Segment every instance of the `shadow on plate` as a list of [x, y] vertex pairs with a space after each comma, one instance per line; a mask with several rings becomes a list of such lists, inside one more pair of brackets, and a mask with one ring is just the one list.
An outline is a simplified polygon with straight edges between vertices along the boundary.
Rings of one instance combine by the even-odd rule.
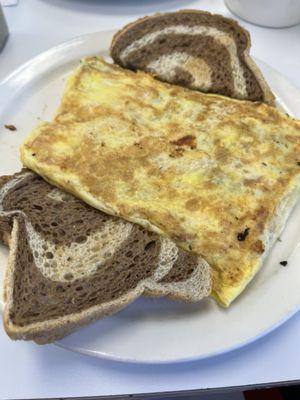
[[209, 299], [205, 299], [197, 303], [186, 303], [179, 301], [173, 301], [163, 298], [158, 298], [142, 297], [127, 307], [121, 312], [114, 316], [120, 320], [136, 319], [141, 318], [141, 319], [148, 318], [156, 321], [167, 320], [177, 320], [180, 318], [189, 318], [194, 316], [195, 314], [206, 313], [212, 305], [213, 300]]
[[[183, 8], [183, 4], [182, 0], [39, 0], [50, 5], [74, 12], [82, 13], [81, 12], [94, 14], [96, 13], [108, 15], [134, 15], [142, 13], [146, 15], [151, 13], [167, 11], [171, 9]], [[193, 0], [184, 0], [184, 8], [192, 8], [195, 1]]]
[[196, 314], [201, 315], [205, 315], [212, 308], [216, 306], [213, 300], [209, 299], [205, 299], [199, 303], [189, 304], [178, 301], [172, 301], [162, 298], [140, 298], [120, 312], [81, 329], [59, 342], [64, 346], [72, 348], [74, 346], [78, 347], [93, 348], [92, 344], [96, 342], [101, 338], [101, 341], [105, 341], [108, 337], [111, 339], [120, 335], [120, 330], [124, 336], [128, 335], [132, 330], [134, 325], [136, 329], [144, 329], [146, 323], [161, 323], [168, 320], [171, 323], [181, 321], [187, 321], [194, 318]]

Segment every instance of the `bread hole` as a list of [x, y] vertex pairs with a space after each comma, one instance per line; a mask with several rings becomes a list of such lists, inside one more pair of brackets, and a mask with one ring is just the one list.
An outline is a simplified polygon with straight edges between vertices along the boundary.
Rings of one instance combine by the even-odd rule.
[[33, 208], [36, 210], [42, 211], [43, 209], [43, 207], [39, 205], [35, 204], [33, 204]]
[[77, 238], [75, 240], [76, 243], [82, 243], [86, 242], [87, 239], [86, 236], [80, 235], [81, 236], [77, 236]]
[[60, 293], [66, 292], [65, 291], [65, 290], [63, 286], [59, 285], [56, 286], [56, 291]]
[[100, 247], [98, 246], [96, 246], [91, 249], [93, 253], [94, 252], [95, 253], [100, 251]]
[[66, 280], [70, 280], [74, 278], [74, 275], [71, 273], [68, 273], [64, 274], [64, 279]]
[[156, 241], [153, 240], [149, 242], [145, 245], [144, 250], [147, 251], [154, 249], [154, 248], [156, 245]]
[[53, 253], [48, 251], [48, 252], [45, 253], [46, 258], [49, 259], [53, 259], [54, 257]]

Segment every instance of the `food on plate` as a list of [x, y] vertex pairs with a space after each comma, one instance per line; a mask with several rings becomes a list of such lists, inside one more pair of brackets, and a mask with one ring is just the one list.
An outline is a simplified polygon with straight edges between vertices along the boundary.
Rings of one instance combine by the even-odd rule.
[[5, 124], [4, 127], [8, 130], [12, 131], [16, 131], [17, 129], [14, 125], [10, 124]]
[[105, 316], [115, 313], [143, 294], [155, 296], [166, 296], [187, 301], [197, 301], [210, 294], [211, 284], [210, 268], [205, 261], [180, 249], [171, 241], [134, 224], [105, 214], [89, 206], [67, 193], [50, 185], [37, 175], [26, 169], [14, 175], [0, 178], [0, 239], [9, 244], [10, 250], [4, 289], [5, 304], [4, 313], [4, 326], [9, 336], [14, 339], [34, 340], [40, 344], [51, 342], [64, 336], [80, 327]]
[[148, 71], [161, 80], [185, 86], [191, 89], [197, 89], [204, 92], [214, 93], [245, 100], [262, 101], [273, 105], [275, 98], [260, 71], [249, 55], [251, 43], [249, 33], [234, 20], [199, 10], [181, 10], [181, 11], [162, 14], [158, 14], [140, 19], [124, 27], [114, 36], [111, 47], [111, 55], [115, 63], [130, 69]]
[[29, 134], [21, 148], [21, 157], [24, 165], [41, 175], [50, 182], [74, 194], [89, 204], [109, 214], [120, 216], [170, 238], [184, 249], [203, 257], [213, 269], [213, 294], [220, 303], [227, 306], [240, 294], [259, 269], [273, 244], [280, 233], [299, 195], [300, 182], [300, 123], [266, 104], [236, 100], [221, 96], [204, 94], [164, 83], [143, 72], [136, 73], [107, 63], [93, 56], [84, 60], [69, 79], [55, 122], [43, 122]]

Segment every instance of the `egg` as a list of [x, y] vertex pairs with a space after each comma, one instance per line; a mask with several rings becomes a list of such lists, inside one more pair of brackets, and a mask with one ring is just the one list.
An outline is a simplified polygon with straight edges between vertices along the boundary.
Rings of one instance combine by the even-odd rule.
[[221, 305], [228, 306], [241, 293], [257, 272], [282, 229], [299, 195], [300, 181], [300, 123], [266, 104], [235, 100], [221, 96], [204, 94], [157, 81], [149, 74], [124, 70], [96, 57], [84, 59], [69, 79], [60, 106], [53, 121], [40, 124], [29, 134], [21, 148], [21, 157], [24, 165], [41, 175], [50, 182], [74, 194], [91, 205], [107, 213], [127, 219], [170, 238], [183, 248], [204, 258], [213, 269], [213, 295]]

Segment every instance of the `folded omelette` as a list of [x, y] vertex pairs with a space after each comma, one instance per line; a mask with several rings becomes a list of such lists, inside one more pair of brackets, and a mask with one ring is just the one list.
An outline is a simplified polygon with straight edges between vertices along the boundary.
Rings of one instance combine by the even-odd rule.
[[25, 166], [35, 171], [53, 184], [63, 188], [100, 210], [132, 221], [171, 238], [180, 246], [203, 257], [213, 268], [213, 292], [216, 299], [226, 307], [239, 295], [261, 266], [273, 243], [280, 233], [300, 191], [300, 122], [293, 119], [264, 104], [234, 100], [220, 96], [203, 94], [163, 83], [144, 73], [134, 73], [106, 63], [101, 59], [94, 57], [83, 60], [68, 81], [62, 101], [54, 121], [40, 124], [26, 139], [21, 149], [21, 157]]

